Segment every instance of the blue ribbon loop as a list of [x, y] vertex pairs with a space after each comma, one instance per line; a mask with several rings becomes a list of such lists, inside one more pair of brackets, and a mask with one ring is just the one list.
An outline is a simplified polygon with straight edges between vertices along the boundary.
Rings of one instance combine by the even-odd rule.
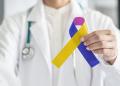
[[[79, 50], [87, 62], [90, 66], [91, 67], [93, 67], [100, 63], [99, 61], [93, 53], [92, 51], [86, 49], [86, 47], [82, 41], [78, 47]], [[74, 23], [75, 22], [73, 22], [70, 28], [69, 33], [72, 38], [76, 33], [78, 31]]]

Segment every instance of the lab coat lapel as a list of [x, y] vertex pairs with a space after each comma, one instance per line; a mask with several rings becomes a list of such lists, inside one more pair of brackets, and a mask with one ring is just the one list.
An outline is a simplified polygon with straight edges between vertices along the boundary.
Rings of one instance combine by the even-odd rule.
[[28, 16], [28, 21], [32, 21], [33, 23], [32, 27], [31, 28], [31, 33], [32, 35], [35, 39], [39, 47], [41, 54], [43, 54], [43, 58], [44, 57], [46, 62], [48, 66], [49, 72], [50, 70], [50, 76], [52, 73], [51, 61], [50, 56], [51, 56], [50, 53], [50, 45], [48, 33], [47, 25], [45, 19], [44, 8], [42, 0], [39, 0], [38, 4], [33, 8]]

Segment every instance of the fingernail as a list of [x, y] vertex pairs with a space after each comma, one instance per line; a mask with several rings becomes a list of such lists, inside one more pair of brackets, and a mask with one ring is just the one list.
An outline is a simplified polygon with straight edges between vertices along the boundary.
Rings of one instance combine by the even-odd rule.
[[89, 51], [91, 50], [87, 47], [86, 49]]
[[84, 42], [84, 38], [81, 38], [81, 41]]
[[84, 45], [87, 46], [87, 43], [84, 42]]

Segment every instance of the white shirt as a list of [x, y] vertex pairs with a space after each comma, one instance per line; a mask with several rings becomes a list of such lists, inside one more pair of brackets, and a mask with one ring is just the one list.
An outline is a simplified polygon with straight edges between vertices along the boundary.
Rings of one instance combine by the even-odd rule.
[[[50, 43], [51, 55], [51, 59], [53, 59], [61, 49], [63, 47], [63, 43], [64, 33], [67, 28], [65, 28], [65, 26], [67, 22], [70, 10], [69, 11], [70, 7], [70, 4], [67, 5], [61, 8], [57, 9], [49, 7], [45, 5], [45, 11], [47, 23], [48, 24], [47, 27], [48, 25], [49, 35]], [[57, 86], [57, 84], [59, 73], [59, 69], [57, 69], [57, 68], [53, 66], [52, 69], [53, 74], [52, 72], [53, 81], [52, 79], [53, 85], [53, 86]]]

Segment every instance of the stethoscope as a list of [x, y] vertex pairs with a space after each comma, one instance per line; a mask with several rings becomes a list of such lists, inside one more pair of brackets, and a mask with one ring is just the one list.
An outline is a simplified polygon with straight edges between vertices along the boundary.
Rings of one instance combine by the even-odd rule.
[[[25, 60], [31, 60], [34, 56], [34, 52], [35, 54], [34, 49], [35, 48], [31, 47], [30, 42], [31, 44], [31, 31], [30, 30], [33, 22], [31, 21], [27, 21], [27, 34], [25, 46], [22, 50], [22, 59]], [[81, 8], [83, 9], [83, 6], [80, 4], [79, 3], [80, 7]], [[29, 13], [31, 10], [30, 8]]]
[[28, 21], [27, 25], [28, 23], [27, 27], [28, 29], [27, 30], [27, 34], [25, 46], [22, 51], [22, 59], [24, 60], [28, 60], [32, 59], [34, 55], [34, 51], [33, 46], [32, 48], [30, 44], [31, 42], [31, 33], [30, 28], [31, 30], [32, 23], [33, 22], [29, 21]]

